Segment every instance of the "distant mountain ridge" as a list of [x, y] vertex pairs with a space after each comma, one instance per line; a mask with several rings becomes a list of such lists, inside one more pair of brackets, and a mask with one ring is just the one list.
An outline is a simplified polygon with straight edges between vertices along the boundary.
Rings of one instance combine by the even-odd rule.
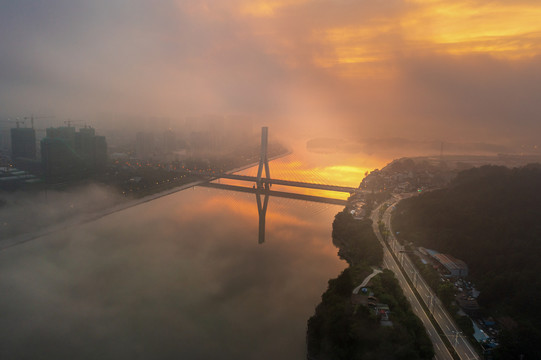
[[393, 137], [385, 138], [369, 138], [355, 141], [342, 138], [324, 137], [317, 137], [307, 141], [306, 146], [309, 151], [320, 153], [363, 153], [368, 155], [377, 154], [403, 154], [400, 156], [406, 156], [436, 154], [444, 153], [445, 154], [477, 154], [481, 155], [507, 153], [540, 153], [538, 149], [520, 149], [513, 146], [481, 142], [462, 142], [452, 141], [448, 142], [437, 140], [417, 140]]

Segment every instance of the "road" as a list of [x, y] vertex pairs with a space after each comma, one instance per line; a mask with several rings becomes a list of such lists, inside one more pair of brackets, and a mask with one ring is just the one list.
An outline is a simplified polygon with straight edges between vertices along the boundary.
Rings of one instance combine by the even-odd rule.
[[390, 233], [388, 241], [391, 249], [399, 260], [403, 268], [419, 294], [436, 321], [449, 340], [449, 341], [454, 348], [460, 359], [481, 359], [465, 337], [461, 335], [459, 327], [453, 321], [435, 294], [420, 275], [407, 254], [400, 252], [402, 249], [396, 238], [391, 226], [391, 213], [396, 202], [387, 208], [383, 216], [382, 221]]
[[427, 333], [433, 344], [435, 353], [435, 359], [440, 360], [454, 359], [451, 355], [424, 310], [418, 299], [411, 288], [400, 268], [388, 249], [378, 228], [378, 224], [379, 207], [372, 212], [373, 228], [375, 233], [383, 248], [384, 253], [383, 264], [384, 267], [394, 272], [405, 295], [411, 305], [414, 312], [422, 321]]

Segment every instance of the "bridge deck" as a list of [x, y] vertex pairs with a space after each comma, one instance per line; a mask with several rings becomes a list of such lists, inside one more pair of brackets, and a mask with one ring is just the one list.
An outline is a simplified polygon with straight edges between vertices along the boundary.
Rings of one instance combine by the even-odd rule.
[[293, 199], [337, 205], [346, 206], [348, 202], [345, 200], [329, 198], [319, 196], [300, 194], [291, 193], [279, 191], [261, 189], [238, 186], [232, 185], [228, 185], [216, 183], [205, 183], [197, 185], [199, 186], [241, 192], [264, 195], [267, 194], [271, 196]]
[[[277, 179], [269, 179], [262, 177], [260, 182], [265, 183], [280, 185], [308, 188], [341, 192], [353, 193], [357, 188], [351, 187], [311, 183]], [[253, 182], [257, 182], [257, 177], [243, 175], [222, 173], [218, 174], [203, 172], [186, 171], [185, 173], [194, 176], [198, 176], [216, 178], [225, 178], [229, 179]]]

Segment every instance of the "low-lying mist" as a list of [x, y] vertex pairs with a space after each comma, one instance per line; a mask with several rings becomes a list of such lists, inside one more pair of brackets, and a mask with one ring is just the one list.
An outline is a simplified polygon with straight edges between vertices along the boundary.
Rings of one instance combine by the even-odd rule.
[[73, 223], [77, 223], [93, 216], [97, 216], [101, 212], [125, 200], [119, 194], [102, 185], [92, 183], [82, 186], [75, 187], [63, 191], [53, 190], [44, 190], [37, 192], [0, 192], [0, 247], [5, 246], [4, 241], [23, 234], [27, 234]]

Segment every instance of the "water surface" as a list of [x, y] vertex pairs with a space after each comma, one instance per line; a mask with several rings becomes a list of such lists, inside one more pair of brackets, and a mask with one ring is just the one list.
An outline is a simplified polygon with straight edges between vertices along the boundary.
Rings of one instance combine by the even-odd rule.
[[[258, 245], [258, 215], [255, 195], [196, 187], [118, 212], [89, 223], [58, 232], [0, 252], [0, 359], [300, 359], [305, 357], [306, 320], [312, 315], [329, 278], [335, 277], [345, 266], [337, 257], [331, 242], [331, 222], [341, 207], [289, 199], [270, 198], [266, 219], [266, 243]], [[299, 159], [291, 156], [271, 165], [271, 171], [298, 166]]]

